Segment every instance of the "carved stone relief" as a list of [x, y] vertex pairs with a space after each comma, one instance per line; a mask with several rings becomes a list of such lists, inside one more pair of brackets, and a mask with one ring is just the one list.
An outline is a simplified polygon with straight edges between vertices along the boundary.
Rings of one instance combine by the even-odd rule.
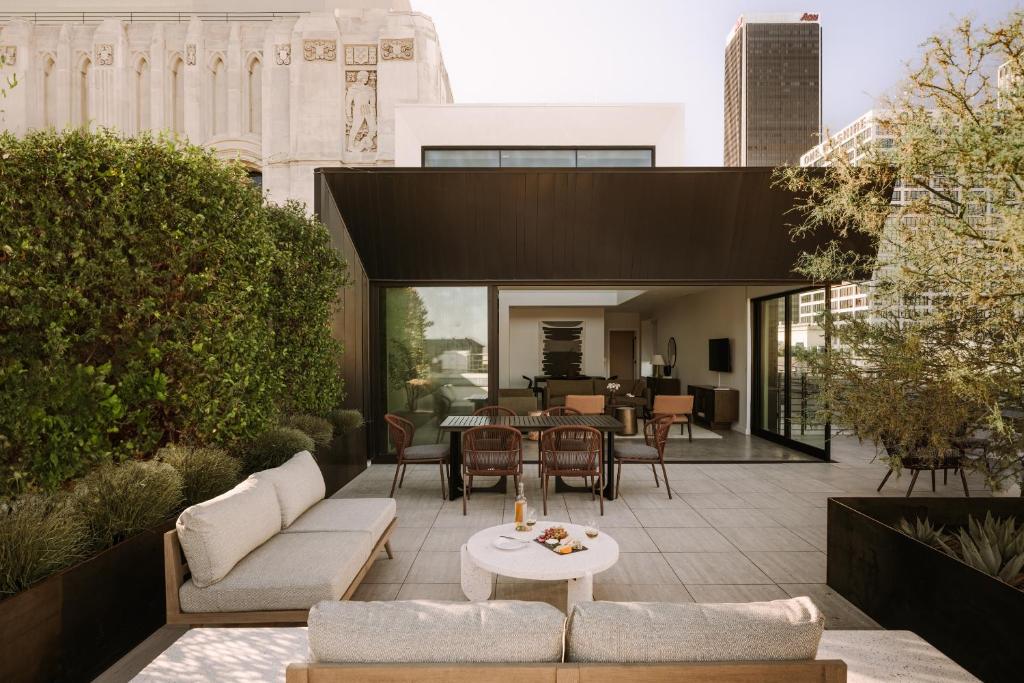
[[346, 122], [345, 149], [352, 152], [373, 152], [377, 150], [377, 75], [375, 70], [346, 70], [345, 118]]
[[275, 61], [277, 65], [282, 66], [290, 65], [291, 59], [291, 44], [285, 43], [287, 44], [279, 44], [275, 45]]
[[99, 44], [95, 46], [95, 57], [98, 65], [108, 66], [113, 64], [113, 44]]
[[382, 59], [386, 61], [395, 60], [412, 60], [414, 57], [414, 38], [386, 38], [381, 40], [380, 50]]
[[186, 45], [186, 65], [196, 65], [196, 44], [190, 43]]
[[336, 61], [336, 41], [332, 40], [314, 39], [312, 40], [304, 40], [303, 45], [304, 59], [307, 61]]
[[0, 48], [0, 55], [2, 55], [4, 59], [4, 65], [9, 66], [14, 66], [17, 62], [17, 46], [4, 46]]
[[346, 65], [377, 65], [377, 45], [345, 45], [345, 61]]

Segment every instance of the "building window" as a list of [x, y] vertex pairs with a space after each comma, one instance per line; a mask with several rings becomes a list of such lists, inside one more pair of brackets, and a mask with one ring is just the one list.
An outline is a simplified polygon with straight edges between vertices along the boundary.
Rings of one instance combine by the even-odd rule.
[[473, 168], [494, 167], [517, 168], [542, 167], [555, 168], [592, 167], [653, 167], [654, 150], [649, 148], [497, 148], [493, 149], [425, 148], [423, 152], [423, 166], [428, 167], [452, 167]]
[[257, 170], [249, 170], [248, 173], [248, 177], [251, 184], [256, 188], [262, 191], [263, 185], [263, 179], [262, 172]]
[[135, 132], [139, 133], [150, 128], [150, 68], [147, 60], [143, 58], [137, 62], [134, 76], [135, 94]]
[[259, 136], [261, 132], [261, 120], [262, 72], [261, 60], [254, 57], [249, 63], [247, 74], [247, 89], [248, 93], [247, 102], [247, 129], [249, 133]]
[[182, 134], [184, 131], [184, 63], [180, 57], [177, 57], [172, 64], [171, 73], [171, 87], [170, 92], [171, 96], [170, 125], [172, 131], [177, 134]]

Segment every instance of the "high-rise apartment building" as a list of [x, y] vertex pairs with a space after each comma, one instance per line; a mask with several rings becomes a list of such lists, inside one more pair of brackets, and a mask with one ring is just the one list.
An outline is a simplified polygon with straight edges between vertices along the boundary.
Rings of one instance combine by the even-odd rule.
[[806, 150], [819, 142], [821, 127], [821, 28], [817, 12], [741, 16], [727, 37], [725, 54], [724, 131], [724, 165], [729, 166], [760, 166], [795, 165]]

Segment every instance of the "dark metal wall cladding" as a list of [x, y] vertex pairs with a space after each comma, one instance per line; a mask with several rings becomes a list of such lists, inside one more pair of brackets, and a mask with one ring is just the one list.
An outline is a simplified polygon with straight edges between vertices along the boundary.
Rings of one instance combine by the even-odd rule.
[[[831, 236], [823, 234], [798, 241], [790, 240], [788, 225], [797, 221], [794, 194], [772, 186], [772, 168], [621, 170], [546, 169], [454, 170], [416, 169], [325, 169], [321, 171], [370, 280], [414, 282], [444, 281], [694, 282], [717, 283], [804, 282], [792, 269], [800, 252], [827, 242]], [[849, 241], [847, 246], [864, 253], [869, 247], [866, 240]]]

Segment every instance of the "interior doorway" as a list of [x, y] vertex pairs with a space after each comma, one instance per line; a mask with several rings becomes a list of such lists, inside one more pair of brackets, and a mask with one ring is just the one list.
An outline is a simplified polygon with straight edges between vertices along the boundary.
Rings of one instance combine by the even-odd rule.
[[620, 382], [627, 381], [632, 381], [636, 379], [636, 334], [634, 330], [610, 330], [609, 335], [609, 377], [616, 377]]

